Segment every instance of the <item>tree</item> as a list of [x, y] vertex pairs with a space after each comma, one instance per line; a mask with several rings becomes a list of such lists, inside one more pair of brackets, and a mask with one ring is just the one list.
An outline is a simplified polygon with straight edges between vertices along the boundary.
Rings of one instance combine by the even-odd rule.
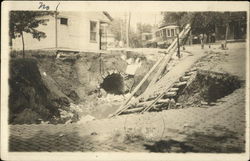
[[142, 23], [144, 24], [140, 23], [137, 23], [137, 32], [141, 34], [142, 33], [151, 33], [152, 31], [152, 26], [150, 24], [146, 24]]
[[[149, 24], [147, 24], [137, 23], [136, 30], [132, 27], [134, 26], [130, 26], [128, 34], [129, 34], [129, 47], [137, 48], [138, 47], [142, 47], [141, 34], [145, 32], [148, 33], [152, 32], [152, 26]], [[111, 22], [110, 29], [113, 34], [114, 34], [115, 40], [120, 41], [122, 41], [126, 43], [127, 45], [127, 37], [126, 35], [128, 27], [127, 29], [126, 26], [126, 21], [122, 20], [123, 19], [116, 18]]]
[[[227, 36], [229, 27], [230, 17], [231, 13], [227, 12], [162, 12], [163, 16], [164, 16], [163, 20], [163, 24], [168, 24], [172, 23], [177, 25], [181, 27], [181, 28], [187, 23], [191, 24], [193, 34], [198, 35], [202, 34], [204, 38], [204, 34], [206, 34], [208, 39], [209, 39], [210, 35], [215, 32], [215, 26], [218, 25], [226, 26], [225, 31], [225, 41], [227, 41]], [[237, 12], [239, 15], [243, 15], [241, 13]]]
[[[137, 23], [136, 26], [136, 33], [132, 34], [133, 38], [132, 38], [135, 45], [134, 46], [138, 47], [142, 47], [143, 45], [142, 34], [145, 33], [152, 33], [153, 27], [152, 25], [143, 23]], [[137, 39], [137, 40], [135, 39], [136, 37]]]
[[126, 25], [125, 21], [122, 20], [122, 19], [116, 18], [118, 19], [114, 19], [111, 23], [110, 28], [111, 31], [114, 35], [116, 40], [119, 41], [124, 41], [125, 43], [125, 39], [126, 40], [124, 35], [122, 34], [126, 33], [125, 27]]
[[141, 36], [139, 33], [134, 31], [135, 30], [130, 29], [129, 36], [130, 34], [129, 39], [129, 46], [133, 48], [135, 48], [142, 47]]
[[9, 18], [9, 31], [10, 43], [12, 46], [12, 39], [14, 39], [18, 37], [21, 37], [23, 49], [23, 58], [25, 55], [25, 48], [24, 35], [23, 37], [24, 32], [27, 33], [31, 34], [33, 37], [34, 38], [39, 40], [46, 37], [46, 34], [43, 32], [36, 29], [39, 25], [46, 25], [46, 23], [48, 20], [49, 19], [45, 19], [44, 16], [53, 14], [53, 12], [43, 11], [10, 11]]
[[193, 32], [197, 34], [203, 34], [213, 32], [214, 26], [217, 22], [219, 22], [222, 17], [222, 13], [218, 12], [164, 12], [162, 13], [164, 17], [163, 20], [163, 24], [174, 24], [180, 26], [181, 28], [184, 27], [185, 24], [191, 24]]
[[162, 12], [163, 18], [163, 23], [164, 25], [169, 24], [173, 24], [177, 25], [181, 27], [183, 26], [182, 21], [183, 21], [183, 17], [189, 13], [185, 12]]

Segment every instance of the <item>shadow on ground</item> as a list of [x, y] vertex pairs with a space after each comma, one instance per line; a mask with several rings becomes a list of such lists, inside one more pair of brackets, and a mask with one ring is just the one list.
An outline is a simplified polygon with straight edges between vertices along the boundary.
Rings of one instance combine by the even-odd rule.
[[180, 152], [184, 153], [188, 152], [193, 151], [193, 147], [191, 146], [186, 145], [186, 143], [185, 142], [181, 142], [174, 140], [170, 139], [168, 140], [161, 140], [156, 142], [152, 145], [146, 144], [144, 144], [145, 148], [151, 152]]
[[179, 141], [171, 139], [164, 139], [156, 142], [152, 144], [144, 144], [145, 149], [149, 150], [151, 152], [156, 152], [160, 153], [165, 152], [184, 153], [189, 152], [215, 153], [242, 153], [245, 151], [244, 148], [244, 141], [240, 142], [235, 132], [229, 130], [221, 127], [216, 126], [212, 129], [216, 131], [213, 133], [206, 134], [205, 132], [194, 132], [190, 134], [186, 133], [181, 133], [186, 135], [186, 137], [184, 141]]
[[71, 152], [76, 151], [91, 151], [91, 147], [89, 145], [90, 143], [86, 140], [90, 140], [87, 137], [85, 138], [79, 136], [77, 132], [65, 133], [64, 134], [60, 133], [54, 133], [52, 134], [44, 133], [44, 131], [39, 131], [37, 134], [31, 137], [27, 138], [22, 137], [18, 136], [11, 136], [9, 139], [9, 150], [12, 151], [20, 151], [18, 152], [26, 151], [30, 152], [34, 151], [38, 151], [42, 152], [45, 151], [49, 152], [56, 151], [67, 151]]

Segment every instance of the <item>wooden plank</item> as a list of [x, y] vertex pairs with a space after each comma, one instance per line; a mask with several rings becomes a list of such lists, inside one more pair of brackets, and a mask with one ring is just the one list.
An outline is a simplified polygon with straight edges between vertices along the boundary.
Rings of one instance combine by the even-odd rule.
[[170, 92], [168, 91], [164, 93], [164, 96], [167, 97], [173, 97], [177, 95], [177, 92]]
[[[151, 108], [157, 111], [162, 110], [164, 106], [167, 107], [167, 105], [161, 104], [156, 104]], [[166, 108], [165, 107], [165, 109], [166, 109]]]
[[[159, 77], [161, 75], [169, 61], [170, 61], [170, 59], [175, 52], [172, 52], [169, 56], [165, 58], [159, 69], [149, 84], [145, 92], [143, 93], [147, 93], [152, 86], [154, 84], [155, 84]], [[177, 37], [172, 44], [168, 47], [167, 52], [170, 52], [171, 49], [174, 49], [175, 51], [177, 41]], [[179, 35], [181, 36], [185, 36], [186, 30], [189, 30], [190, 29], [190, 25], [189, 24], [185, 26], [185, 27]]]
[[128, 109], [122, 112], [122, 114], [125, 114], [139, 112], [141, 111], [145, 108], [143, 107], [138, 107], [140, 108], [136, 108]]
[[155, 69], [160, 63], [162, 60], [163, 59], [159, 59], [155, 64], [150, 70], [144, 77], [134, 90], [132, 92], [130, 96], [120, 107], [117, 111], [114, 111], [116, 112], [108, 117], [112, 117], [118, 115], [123, 111], [125, 110], [127, 106], [126, 106], [133, 97], [135, 93], [139, 90], [142, 85], [146, 80], [149, 76]]
[[191, 68], [189, 71], [191, 72], [199, 70], [195, 67]]
[[161, 99], [157, 101], [157, 104], [164, 104], [169, 103], [170, 99]]
[[143, 109], [140, 113], [143, 113], [149, 110], [150, 110], [151, 106], [152, 108], [153, 106], [158, 100], [164, 96], [164, 93], [163, 93], [159, 95], [149, 106]]
[[[146, 106], [147, 106], [151, 103], [153, 102], [151, 101], [147, 101], [149, 102], [142, 102], [138, 104], [136, 108], [128, 109], [122, 112], [122, 114], [134, 113], [142, 111], [145, 107]], [[170, 99], [160, 99], [154, 107], [154, 108], [158, 108], [164, 106], [164, 104], [166, 104], [170, 102]]]
[[[156, 89], [154, 88], [155, 83], [154, 84], [152, 84], [152, 87], [148, 86], [145, 92], [143, 93], [143, 97], [145, 97], [145, 99], [147, 99], [147, 97], [149, 97], [149, 93], [152, 93], [152, 91], [154, 91]], [[189, 32], [190, 28], [187, 29], [187, 30], [185, 31], [185, 34]], [[162, 78], [159, 79], [159, 80], [157, 78], [158, 82], [162, 80]], [[165, 69], [166, 66], [165, 65], [163, 69]], [[159, 93], [162, 93], [158, 91]], [[163, 92], [163, 91], [162, 92]]]
[[180, 87], [186, 85], [188, 83], [186, 81], [182, 81], [184, 82], [175, 83], [173, 87]]
[[[157, 62], [145, 76], [133, 91], [131, 94], [131, 95], [120, 107], [114, 114], [110, 115], [110, 117], [112, 117], [118, 115], [124, 111], [128, 108], [130, 107], [128, 106], [126, 106], [132, 98], [136, 92], [140, 89], [141, 86], [146, 80], [149, 76], [154, 70], [161, 62], [162, 61], [164, 62], [161, 64], [166, 64], [170, 58], [172, 56], [167, 55], [162, 59], [157, 61]], [[190, 24], [186, 25], [185, 29], [182, 31], [185, 36], [185, 34], [186, 32], [190, 30], [190, 25], [188, 25]], [[169, 47], [167, 51], [171, 51], [170, 50], [175, 44], [177, 40], [176, 38], [175, 40]], [[165, 66], [166, 65], [161, 65], [161, 70], [163, 70]], [[159, 72], [159, 69], [157, 74], [162, 72], [163, 71]]]
[[175, 91], [175, 92], [179, 90], [179, 88], [172, 88], [168, 91], [172, 92]]
[[143, 106], [144, 107], [150, 104], [152, 101], [147, 101], [145, 102], [141, 102], [136, 105], [138, 107], [142, 107]]
[[188, 71], [184, 74], [187, 76], [190, 76], [196, 73], [196, 71]]
[[179, 79], [182, 81], [188, 81], [190, 78], [190, 76], [184, 76]]

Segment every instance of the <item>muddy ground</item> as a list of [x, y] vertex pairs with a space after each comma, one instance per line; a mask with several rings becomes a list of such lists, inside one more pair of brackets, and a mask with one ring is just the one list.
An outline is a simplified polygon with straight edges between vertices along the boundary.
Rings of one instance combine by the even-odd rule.
[[[223, 50], [219, 49], [219, 45], [213, 45], [210, 49], [206, 46], [204, 50], [200, 49], [200, 46], [187, 46], [186, 50], [193, 54], [204, 54], [204, 56], [195, 66], [200, 70], [223, 73], [237, 79], [240, 83], [239, 87], [222, 97], [212, 101], [212, 104], [199, 104], [199, 106], [191, 106], [187, 105], [179, 109], [173, 109], [160, 112], [152, 112], [141, 115], [137, 114], [124, 115], [109, 119], [96, 119], [90, 116], [81, 118], [77, 123], [73, 123], [54, 125], [50, 124], [30, 125], [23, 126], [21, 125], [11, 125], [10, 150], [13, 151], [106, 151], [144, 152], [197, 152], [230, 153], [241, 153], [245, 151], [245, 128], [246, 124], [245, 115], [245, 88], [246, 72], [245, 68], [246, 64], [246, 43], [228, 43], [229, 50]], [[113, 103], [119, 105], [119, 101], [113, 101], [109, 104], [113, 107]], [[111, 112], [96, 110], [100, 113]], [[114, 96], [109, 99], [114, 99]]]

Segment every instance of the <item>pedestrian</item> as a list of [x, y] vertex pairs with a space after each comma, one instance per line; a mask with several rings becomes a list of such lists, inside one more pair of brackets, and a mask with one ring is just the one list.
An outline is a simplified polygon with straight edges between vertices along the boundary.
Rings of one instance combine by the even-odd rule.
[[201, 45], [201, 49], [204, 49], [204, 35], [202, 34], [199, 35]]

